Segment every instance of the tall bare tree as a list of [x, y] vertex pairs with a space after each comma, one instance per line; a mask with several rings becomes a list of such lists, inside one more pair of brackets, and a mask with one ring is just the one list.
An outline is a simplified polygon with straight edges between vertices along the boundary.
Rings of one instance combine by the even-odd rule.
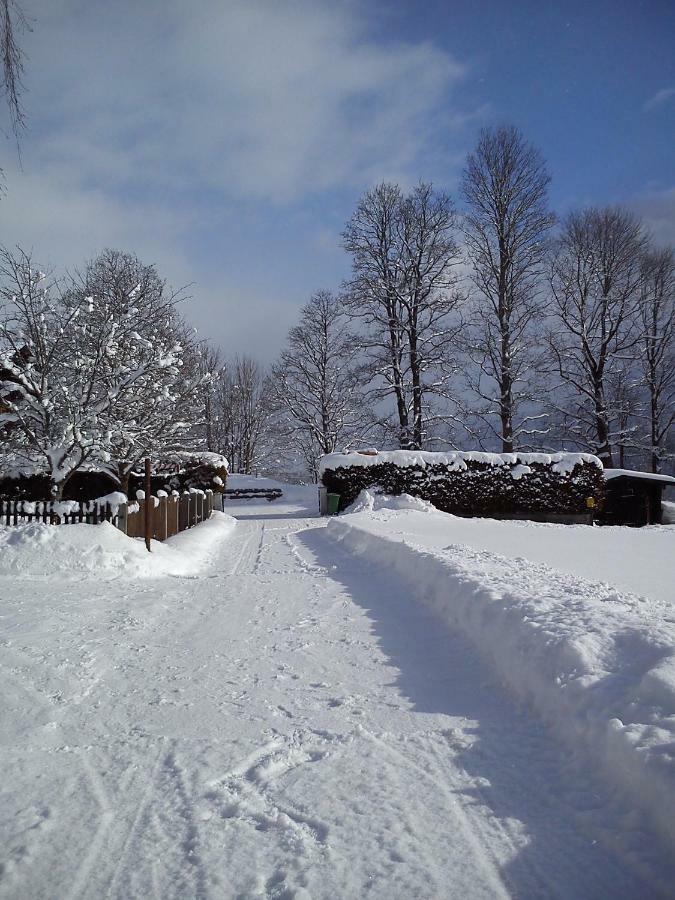
[[650, 252], [644, 257], [640, 292], [639, 315], [640, 341], [640, 362], [648, 396], [649, 451], [651, 470], [657, 473], [661, 471], [662, 461], [666, 453], [668, 435], [675, 421], [675, 258], [672, 247]]
[[318, 457], [344, 446], [367, 431], [368, 417], [360, 387], [357, 360], [358, 349], [353, 335], [349, 333], [349, 321], [338, 299], [330, 292], [320, 291], [301, 309], [299, 323], [289, 331], [286, 347], [272, 370], [272, 389], [278, 429], [299, 444], [310, 473], [316, 478]]
[[550, 177], [541, 155], [514, 126], [482, 130], [475, 149], [468, 157], [461, 188], [466, 207], [462, 228], [478, 302], [474, 302], [467, 346], [477, 374], [469, 380], [481, 403], [477, 412], [501, 443], [502, 452], [510, 452], [537, 429], [532, 406], [534, 395], [529, 379], [535, 356], [529, 336], [541, 313], [537, 290], [544, 265], [549, 230], [554, 223], [554, 215], [549, 211], [547, 194]]
[[365, 326], [363, 346], [370, 363], [371, 393], [375, 400], [393, 397], [396, 409], [395, 432], [399, 445], [404, 448], [421, 448], [427, 437], [431, 396], [445, 393], [452, 370], [453, 339], [456, 328], [451, 316], [460, 303], [455, 267], [459, 261], [459, 251], [454, 235], [457, 218], [449, 196], [434, 191], [431, 185], [422, 183], [405, 196], [397, 185], [384, 183], [363, 195], [343, 234], [343, 245], [352, 257], [353, 276], [348, 285], [348, 304], [351, 315], [362, 320]]
[[28, 21], [22, 9], [15, 0], [0, 0], [0, 54], [2, 61], [2, 76], [1, 85], [8, 107], [12, 132], [18, 137], [19, 133], [25, 126], [25, 115], [21, 102], [23, 66], [24, 55], [18, 43], [17, 31], [28, 29]]
[[215, 412], [212, 425], [214, 446], [217, 452], [224, 454], [228, 459], [231, 471], [250, 475], [259, 464], [264, 454], [266, 437], [271, 413], [270, 406], [270, 380], [264, 369], [251, 357], [243, 355], [222, 366], [215, 384], [214, 396]]
[[549, 341], [558, 374], [569, 392], [565, 409], [567, 437], [576, 443], [597, 453], [608, 467], [614, 466], [611, 424], [613, 416], [608, 390], [610, 380], [628, 359], [634, 358], [640, 335], [636, 324], [640, 307], [642, 276], [642, 261], [646, 248], [646, 239], [640, 219], [618, 206], [602, 209], [592, 209], [568, 215], [554, 251], [551, 273], [554, 323]]
[[219, 408], [218, 399], [220, 388], [220, 379], [224, 364], [221, 349], [205, 341], [197, 349], [197, 367], [204, 378], [200, 386], [198, 395], [201, 403], [201, 423], [198, 427], [201, 435], [196, 439], [201, 441], [209, 452], [218, 452], [219, 416]]

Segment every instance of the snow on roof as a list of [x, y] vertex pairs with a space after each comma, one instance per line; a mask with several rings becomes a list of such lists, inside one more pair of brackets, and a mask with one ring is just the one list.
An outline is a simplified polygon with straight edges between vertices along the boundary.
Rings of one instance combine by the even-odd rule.
[[376, 452], [369, 450], [364, 452], [336, 453], [325, 455], [319, 460], [319, 474], [341, 467], [366, 467], [388, 463], [401, 467], [441, 465], [445, 465], [456, 471], [466, 470], [468, 461], [483, 463], [493, 466], [507, 466], [539, 464], [552, 465], [555, 472], [562, 474], [570, 473], [574, 467], [581, 463], [590, 463], [602, 469], [602, 462], [594, 455], [582, 453], [508, 453], [502, 454], [472, 451], [431, 452], [418, 450], [408, 451], [401, 450]]
[[642, 480], [663, 482], [669, 484], [675, 484], [675, 477], [659, 474], [635, 470], [615, 469], [605, 469], [603, 473], [605, 480], [611, 480], [620, 477], [628, 477]]

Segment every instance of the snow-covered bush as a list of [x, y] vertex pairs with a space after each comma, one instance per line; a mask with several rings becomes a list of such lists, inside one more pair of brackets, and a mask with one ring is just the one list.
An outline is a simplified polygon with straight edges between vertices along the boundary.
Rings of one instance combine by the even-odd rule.
[[146, 455], [184, 446], [200, 417], [196, 394], [211, 375], [200, 368], [198, 341], [175, 310], [181, 296], [170, 290], [152, 266], [144, 266], [135, 256], [107, 249], [77, 274], [57, 282], [38, 271], [27, 254], [0, 251], [0, 430], [14, 460], [49, 478], [51, 496], [62, 497], [73, 474], [89, 465], [112, 476], [125, 491], [130, 473]]
[[498, 516], [502, 515], [579, 516], [601, 507], [604, 487], [602, 465], [596, 457], [588, 454], [556, 453], [524, 453], [502, 454], [471, 452], [434, 453], [421, 451], [393, 451], [326, 455], [320, 462], [321, 481], [330, 492], [340, 494], [340, 509], [352, 504], [362, 490], [375, 488], [392, 495], [408, 494], [430, 502], [440, 510], [459, 515]]
[[[160, 490], [168, 492], [197, 489], [202, 491], [210, 489], [216, 494], [224, 491], [228, 473], [228, 460], [220, 454], [208, 452], [177, 451], [172, 453], [164, 454], [154, 463], [154, 469], [151, 479], [152, 489], [155, 494]], [[144, 476], [139, 473], [132, 473], [130, 477], [130, 492], [133, 496], [135, 488], [142, 488]]]

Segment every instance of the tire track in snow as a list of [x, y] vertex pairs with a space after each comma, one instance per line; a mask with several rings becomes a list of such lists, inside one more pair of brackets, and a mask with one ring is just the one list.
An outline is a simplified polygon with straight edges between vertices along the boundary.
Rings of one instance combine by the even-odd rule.
[[[265, 523], [239, 521], [234, 533], [236, 537], [239, 529], [244, 532], [241, 536], [241, 546], [235, 560], [225, 575], [239, 575], [254, 574], [258, 567], [265, 533]], [[234, 541], [231, 541], [225, 546], [230, 550]]]
[[150, 801], [154, 789], [164, 752], [164, 747], [160, 745], [145, 789], [142, 793], [134, 815], [125, 837], [113, 870], [105, 897], [112, 898], [122, 869], [147, 807]]
[[68, 895], [69, 900], [74, 900], [83, 895], [90, 882], [93, 869], [103, 852], [106, 839], [115, 817], [108, 795], [100, 778], [86, 754], [80, 754], [85, 774], [89, 782], [94, 797], [100, 808], [101, 818], [85, 857], [78, 867], [72, 886]]
[[[186, 783], [183, 769], [176, 756], [177, 741], [173, 739], [168, 743], [162, 739], [148, 780], [116, 858], [112, 872], [106, 876], [97, 894], [107, 898], [146, 897], [151, 896], [160, 900], [167, 895], [166, 880], [171, 882], [170, 896], [208, 897], [204, 868], [199, 851], [198, 827], [193, 814], [194, 802]], [[120, 797], [120, 806], [124, 809], [127, 791]], [[83, 894], [72, 894], [72, 900]]]
[[[202, 900], [208, 896], [205, 868], [200, 851], [199, 829], [194, 813], [195, 799], [188, 788], [183, 767], [179, 762], [176, 753], [177, 741], [173, 740], [169, 751], [164, 755], [157, 787], [158, 809], [152, 808], [156, 822], [165, 839], [176, 850], [174, 867], [178, 878], [188, 875], [192, 886], [188, 893], [187, 886], [181, 888], [180, 895]], [[157, 884], [157, 873], [153, 871], [153, 885]], [[160, 897], [165, 896], [165, 890], [156, 895]], [[166, 803], [167, 798], [172, 798], [170, 804]]]

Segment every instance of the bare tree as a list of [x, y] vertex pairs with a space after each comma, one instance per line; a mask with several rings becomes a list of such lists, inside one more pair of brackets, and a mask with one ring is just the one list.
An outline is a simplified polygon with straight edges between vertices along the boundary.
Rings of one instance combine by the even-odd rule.
[[[30, 30], [28, 20], [16, 0], [0, 0], [0, 55], [1, 61], [0, 84], [0, 94], [4, 94], [9, 115], [10, 125], [9, 130], [15, 137], [18, 151], [20, 156], [19, 136], [26, 126], [26, 116], [21, 102], [24, 54], [19, 44], [17, 34], [21, 31]], [[2, 168], [0, 168], [0, 193], [2, 192], [4, 175]], [[0, 126], [0, 133], [4, 130]]]
[[220, 376], [224, 365], [221, 350], [205, 341], [199, 348], [198, 366], [201, 373], [205, 377], [200, 387], [199, 395], [202, 403], [203, 435], [204, 443], [208, 452], [218, 452], [217, 442], [218, 430], [218, 396]]
[[609, 404], [608, 387], [610, 377], [630, 359], [634, 357], [639, 338], [636, 321], [640, 305], [641, 263], [646, 247], [643, 225], [632, 213], [617, 207], [592, 209], [568, 216], [556, 245], [551, 270], [551, 283], [554, 311], [554, 324], [549, 341], [558, 374], [570, 394], [564, 409], [567, 437], [581, 446], [593, 449], [610, 468], [614, 463], [611, 428], [613, 414]]
[[640, 347], [640, 360], [648, 397], [649, 451], [652, 472], [660, 473], [663, 458], [666, 454], [667, 438], [675, 420], [675, 258], [671, 247], [662, 250], [649, 252], [643, 259], [639, 309]]
[[644, 393], [639, 365], [635, 359], [628, 355], [616, 361], [608, 373], [606, 387], [608, 400], [607, 405], [610, 416], [610, 443], [615, 450], [619, 468], [627, 468], [630, 462], [640, 455], [641, 438], [644, 416]]
[[215, 449], [228, 458], [231, 471], [250, 475], [260, 462], [265, 450], [265, 441], [271, 413], [270, 406], [270, 381], [263, 368], [252, 358], [244, 355], [221, 367], [215, 386], [214, 399], [217, 409], [213, 422]]
[[520, 131], [512, 126], [482, 130], [475, 150], [469, 154], [461, 188], [467, 209], [462, 226], [474, 283], [478, 291], [479, 302], [473, 304], [471, 334], [467, 346], [478, 375], [469, 381], [482, 403], [478, 413], [501, 444], [502, 452], [510, 452], [537, 429], [533, 421], [532, 405], [535, 395], [528, 381], [535, 357], [529, 337], [534, 323], [542, 318], [538, 297], [538, 284], [543, 268], [549, 231], [554, 223], [554, 215], [549, 211], [547, 194], [550, 177], [539, 151], [526, 141]]
[[289, 331], [286, 347], [272, 371], [272, 390], [278, 430], [299, 445], [309, 470], [316, 479], [318, 456], [330, 453], [363, 435], [367, 429], [368, 415], [360, 389], [357, 356], [358, 351], [354, 336], [349, 333], [349, 321], [339, 301], [328, 291], [319, 291], [301, 310], [299, 323]]
[[353, 277], [348, 285], [347, 301], [351, 315], [362, 320], [366, 328], [362, 343], [369, 360], [370, 392], [375, 401], [393, 397], [396, 409], [395, 433], [402, 448], [421, 448], [426, 440], [429, 421], [429, 399], [434, 395], [445, 395], [453, 369], [452, 352], [456, 326], [451, 316], [461, 302], [454, 270], [459, 261], [459, 252], [454, 236], [456, 218], [452, 203], [448, 195], [435, 193], [430, 184], [421, 184], [405, 196], [396, 184], [381, 184], [362, 197], [343, 234], [343, 245], [352, 256]]
[[10, 117], [12, 132], [18, 137], [19, 132], [25, 127], [25, 114], [21, 104], [23, 65], [24, 55], [18, 43], [17, 32], [28, 29], [28, 20], [16, 0], [0, 0], [0, 54], [2, 58], [2, 88], [5, 95]]

